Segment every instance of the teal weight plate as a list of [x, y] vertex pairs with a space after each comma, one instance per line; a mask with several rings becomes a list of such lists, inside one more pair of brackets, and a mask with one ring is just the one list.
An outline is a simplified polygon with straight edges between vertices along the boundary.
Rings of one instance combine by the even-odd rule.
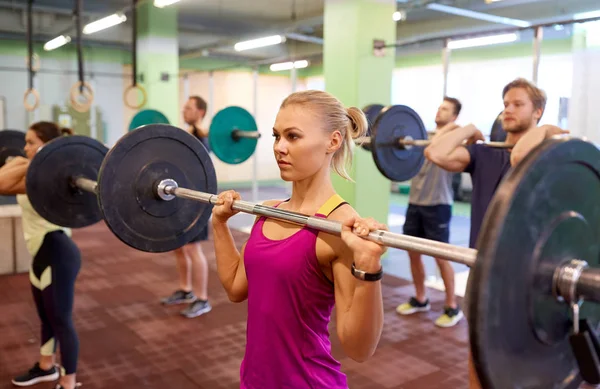
[[162, 113], [156, 110], [148, 109], [138, 112], [133, 118], [130, 123], [129, 127], [129, 131], [135, 130], [139, 127], [150, 124], [170, 124], [168, 118]]
[[247, 160], [255, 151], [257, 144], [257, 139], [247, 138], [241, 138], [235, 139], [232, 136], [233, 131], [237, 130], [242, 131], [250, 131], [254, 132], [258, 131], [257, 124], [251, 113], [240, 107], [232, 106], [219, 111], [214, 117], [211, 123], [209, 131], [209, 140], [210, 146], [215, 155], [222, 161], [229, 164], [239, 164]]

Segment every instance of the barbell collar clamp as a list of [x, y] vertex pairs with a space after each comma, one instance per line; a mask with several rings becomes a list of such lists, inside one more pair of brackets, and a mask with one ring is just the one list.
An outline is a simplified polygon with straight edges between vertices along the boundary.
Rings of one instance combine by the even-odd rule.
[[577, 259], [573, 259], [558, 267], [555, 271], [553, 278], [553, 289], [555, 296], [560, 301], [565, 301], [568, 305], [578, 303], [581, 298], [581, 291], [578, 285], [582, 275], [585, 270], [588, 269], [588, 263], [585, 261]]
[[165, 179], [160, 181], [156, 187], [156, 192], [157, 197], [165, 201], [170, 201], [176, 198], [174, 194], [174, 190], [178, 188], [178, 185], [176, 181], [171, 179]]

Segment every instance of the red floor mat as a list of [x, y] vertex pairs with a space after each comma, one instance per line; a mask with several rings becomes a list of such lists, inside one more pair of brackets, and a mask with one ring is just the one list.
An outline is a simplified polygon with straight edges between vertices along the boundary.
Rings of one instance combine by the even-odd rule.
[[[148, 254], [130, 249], [115, 238], [102, 223], [73, 233], [83, 255], [83, 265], [78, 281], [74, 316], [80, 339], [80, 356], [78, 379], [84, 385], [81, 389], [143, 388], [204, 389], [239, 388], [239, 366], [244, 352], [246, 303], [234, 304], [229, 302], [217, 278], [211, 242], [207, 242], [204, 247], [209, 260], [209, 296], [214, 309], [209, 314], [190, 320], [178, 315], [183, 306], [162, 307], [158, 299], [171, 293], [177, 284], [174, 254]], [[443, 292], [429, 290], [433, 311], [409, 317], [399, 317], [394, 308], [414, 293], [412, 284], [391, 276], [385, 276], [383, 283], [384, 306], [386, 311], [384, 332], [377, 352], [368, 362], [360, 364], [344, 357], [332, 322], [331, 329], [334, 355], [341, 360], [344, 372], [348, 375], [350, 388], [456, 389], [467, 388], [467, 326], [464, 320], [454, 328], [439, 329], [432, 323], [441, 312], [444, 300]], [[39, 324], [30, 293], [27, 275], [0, 276], [0, 388], [13, 388], [9, 379], [30, 367], [38, 358]], [[236, 243], [240, 246], [248, 235], [234, 231]], [[52, 384], [41, 384], [34, 387], [39, 389], [54, 388]]]

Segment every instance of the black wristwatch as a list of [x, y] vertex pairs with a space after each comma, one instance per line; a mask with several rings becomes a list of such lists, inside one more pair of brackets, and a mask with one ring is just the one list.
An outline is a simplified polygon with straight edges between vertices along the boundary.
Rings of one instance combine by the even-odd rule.
[[379, 272], [375, 273], [367, 273], [361, 270], [356, 269], [355, 264], [354, 262], [353, 262], [351, 270], [352, 275], [356, 278], [365, 281], [377, 281], [382, 279], [383, 275], [383, 269], [381, 268]]

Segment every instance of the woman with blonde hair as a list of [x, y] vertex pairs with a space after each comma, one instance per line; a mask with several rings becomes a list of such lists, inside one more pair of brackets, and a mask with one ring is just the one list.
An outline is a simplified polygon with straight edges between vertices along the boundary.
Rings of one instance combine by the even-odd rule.
[[291, 197], [286, 200], [271, 200], [263, 203], [281, 209], [343, 222], [343, 231], [340, 237], [282, 221], [257, 217], [248, 240], [238, 252], [226, 221], [237, 212], [232, 209], [232, 202], [242, 198], [234, 190], [219, 193], [219, 201], [213, 209], [212, 225], [219, 278], [232, 302], [248, 300], [247, 341], [244, 360], [241, 365], [241, 389], [320, 388], [336, 389], [348, 387], [346, 376], [341, 371], [339, 362], [332, 356], [328, 327], [332, 310], [335, 304], [337, 333], [345, 354], [360, 363], [373, 355], [379, 341], [383, 325], [383, 305], [380, 280], [383, 275], [380, 260], [384, 247], [362, 238], [372, 230], [388, 228], [372, 219], [361, 219], [356, 211], [335, 192], [330, 175], [331, 170], [350, 181], [346, 168], [351, 164], [354, 139], [365, 134], [368, 124], [362, 111], [356, 107], [346, 108], [332, 95], [319, 91], [303, 91], [288, 96], [282, 103], [273, 128], [274, 154], [282, 179], [293, 183]]

